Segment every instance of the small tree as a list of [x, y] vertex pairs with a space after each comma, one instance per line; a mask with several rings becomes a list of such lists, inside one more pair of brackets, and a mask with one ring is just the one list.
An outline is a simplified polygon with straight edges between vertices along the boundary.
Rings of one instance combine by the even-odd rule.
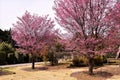
[[110, 34], [110, 30], [114, 30], [114, 27], [110, 25], [108, 25], [108, 21], [106, 19], [107, 15], [111, 13], [110, 12], [109, 10], [115, 5], [110, 5], [114, 2], [111, 2], [116, 0], [55, 0], [55, 5], [53, 9], [54, 9], [56, 13], [56, 19], [60, 25], [66, 29], [71, 35], [72, 39], [68, 41], [70, 41], [71, 42], [67, 45], [70, 45], [71, 49], [74, 49], [75, 51], [79, 51], [79, 53], [86, 54], [88, 58], [89, 66], [89, 74], [93, 74], [93, 67], [94, 63], [93, 60], [95, 55], [101, 55], [102, 53], [109, 52], [107, 51], [114, 49], [109, 47], [111, 47], [110, 45], [112, 44], [107, 43], [106, 39], [107, 40], [116, 40], [111, 37], [111, 38], [106, 37]]
[[32, 55], [32, 69], [34, 69], [35, 56], [38, 56], [39, 55], [41, 50], [43, 49], [45, 45], [52, 45], [52, 43], [54, 40], [55, 35], [56, 31], [53, 29], [54, 25], [52, 20], [49, 18], [47, 17], [49, 16], [42, 16], [32, 15], [28, 12], [26, 12], [20, 19], [18, 16], [19, 21], [17, 21], [17, 23], [12, 25], [14, 26], [11, 31], [12, 37], [17, 43], [17, 44], [19, 47], [19, 49], [17, 50], [28, 53]]
[[49, 48], [48, 57], [51, 65], [53, 66], [58, 64], [58, 60], [60, 57], [64, 57], [62, 53], [64, 53], [62, 51], [64, 50], [64, 46], [63, 46], [61, 42], [60, 44], [60, 38], [57, 37], [55, 43], [54, 41], [54, 45], [53, 46]]

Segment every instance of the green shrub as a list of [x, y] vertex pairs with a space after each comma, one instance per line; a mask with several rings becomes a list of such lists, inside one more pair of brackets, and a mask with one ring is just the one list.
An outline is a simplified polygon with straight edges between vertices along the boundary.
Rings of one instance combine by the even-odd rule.
[[100, 55], [96, 55], [94, 58], [94, 65], [97, 66], [101, 66], [105, 63], [107, 63], [107, 57], [105, 56]]
[[52, 51], [50, 51], [47, 56], [49, 61], [51, 62], [49, 63], [53, 66], [58, 64], [58, 62], [57, 55]]
[[[20, 53], [15, 51], [15, 49], [9, 44], [5, 42], [1, 42], [3, 43], [0, 43], [0, 65], [10, 64], [23, 63], [27, 63], [33, 61], [31, 59], [31, 55], [27, 54]], [[38, 61], [39, 60], [40, 62], [41, 58], [40, 56], [39, 59], [35, 60]], [[38, 57], [37, 56], [37, 58], [38, 58]]]
[[102, 66], [103, 64], [103, 60], [101, 56], [95, 56], [94, 59], [94, 65], [97, 66]]
[[9, 59], [8, 58], [11, 53], [14, 54], [15, 49], [9, 44], [5, 42], [1, 42], [3, 43], [0, 43], [0, 64], [8, 64]]
[[7, 57], [7, 63], [10, 64], [15, 64], [16, 62], [16, 58], [14, 53], [9, 53]]
[[24, 58], [23, 54], [19, 53], [16, 52], [15, 54], [16, 60], [17, 62], [15, 63], [23, 63], [24, 62]]
[[[85, 56], [75, 56], [72, 61], [72, 66], [80, 67], [84, 66], [88, 66], [88, 58]], [[107, 57], [106, 56], [96, 55], [94, 58], [94, 65], [97, 66], [101, 66], [105, 63], [107, 63]]]
[[23, 55], [24, 57], [24, 63], [28, 63], [30, 61], [29, 58], [30, 60], [29, 54], [25, 54]]
[[103, 59], [103, 63], [107, 63], [107, 56], [104, 56], [103, 54], [102, 59]]
[[86, 57], [84, 56], [75, 56], [72, 61], [72, 66], [80, 67], [84, 66], [87, 66], [88, 61]]
[[106, 57], [109, 58], [115, 58], [116, 57], [116, 53], [110, 52], [106, 54]]
[[6, 53], [4, 51], [0, 51], [0, 65], [6, 64]]
[[11, 46], [12, 45], [5, 42], [1, 42], [3, 43], [0, 43], [0, 51], [4, 51], [6, 54], [10, 53], [14, 53], [15, 49]]
[[26, 63], [30, 62], [31, 57], [30, 56], [29, 54], [24, 54], [16, 52], [15, 54], [16, 62], [17, 63]]

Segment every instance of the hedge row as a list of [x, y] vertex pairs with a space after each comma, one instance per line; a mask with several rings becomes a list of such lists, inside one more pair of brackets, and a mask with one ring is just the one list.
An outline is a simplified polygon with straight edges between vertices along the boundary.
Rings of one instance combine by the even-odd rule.
[[[9, 44], [4, 42], [3, 42], [1, 43], [0, 44], [0, 65], [11, 64], [24, 63], [32, 62], [30, 61], [32, 60], [31, 57], [32, 59], [31, 55], [27, 54], [23, 54], [16, 52], [14, 48]], [[41, 57], [37, 57], [36, 60], [37, 61], [42, 61], [42, 58]]]
[[[71, 67], [72, 66], [80, 67], [87, 66], [88, 66], [88, 61], [87, 57], [83, 56], [75, 56], [72, 61]], [[107, 63], [107, 57], [98, 55], [97, 54], [94, 58], [94, 66], [101, 66], [105, 63]]]

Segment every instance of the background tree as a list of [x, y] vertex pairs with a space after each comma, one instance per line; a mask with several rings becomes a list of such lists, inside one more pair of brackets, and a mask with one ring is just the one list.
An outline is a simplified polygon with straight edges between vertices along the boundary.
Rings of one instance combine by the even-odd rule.
[[64, 47], [63, 45], [59, 43], [60, 38], [57, 36], [56, 36], [53, 43], [51, 44], [53, 45], [45, 46], [44, 47], [41, 51], [43, 58], [44, 61], [50, 61], [50, 65], [53, 66], [58, 64], [58, 59], [62, 57], [60, 56], [64, 56], [62, 55], [62, 51]]
[[[3, 64], [1, 65], [6, 64], [8, 64], [10, 60], [10, 58], [13, 60], [13, 64], [15, 60], [15, 59], [14, 55], [15, 57], [14, 52], [15, 54], [15, 49], [9, 44], [5, 42], [1, 42], [3, 43], [0, 43], [0, 65]], [[12, 56], [10, 56], [10, 55], [11, 55]], [[13, 58], [11, 58], [11, 57], [12, 57]]]
[[[89, 66], [89, 74], [93, 74], [93, 67], [94, 63], [93, 61], [95, 54], [100, 55], [104, 53], [109, 51], [110, 50], [115, 48], [109, 48], [112, 46], [108, 46], [111, 44], [107, 44], [106, 41], [108, 38], [109, 37], [105, 37], [111, 32], [109, 31], [114, 29], [113, 26], [108, 25], [107, 23], [106, 16], [110, 13], [109, 9], [110, 9], [115, 5], [110, 5], [114, 3], [111, 1], [116, 1], [114, 0], [55, 0], [55, 6], [52, 8], [54, 9], [56, 13], [56, 19], [61, 26], [65, 28], [68, 32], [70, 32], [72, 39], [71, 39], [69, 44], [68, 45], [73, 49], [81, 53], [86, 55], [89, 61], [88, 60]], [[110, 40], [112, 38], [111, 36]], [[115, 40], [114, 38], [113, 40]], [[70, 46], [71, 45], [73, 46]]]
[[4, 30], [4, 31], [0, 29], [0, 42], [5, 42], [10, 43], [13, 47], [15, 45], [15, 41], [12, 39], [11, 34], [11, 29], [9, 30]]
[[64, 56], [63, 55], [64, 46], [58, 42], [60, 40], [58, 39], [57, 39], [53, 46], [49, 47], [48, 58], [50, 62], [51, 65], [53, 66], [58, 64], [58, 59], [59, 59]]
[[[118, 0], [113, 8], [110, 9], [110, 11], [111, 13], [107, 15], [109, 16], [106, 17], [109, 24], [110, 25], [115, 29], [111, 29], [110, 32], [111, 33], [113, 34], [109, 34], [108, 37], [109, 38], [108, 41], [111, 45], [111, 46], [115, 47], [116, 45], [116, 50], [117, 56], [116, 54], [116, 59], [119, 57], [120, 53], [119, 49], [120, 51], [119, 45], [120, 47], [120, 45], [120, 1]], [[114, 43], [116, 44], [113, 44]]]
[[52, 42], [54, 42], [54, 38], [56, 35], [56, 33], [57, 31], [53, 29], [54, 25], [52, 20], [49, 18], [47, 17], [49, 16], [42, 16], [32, 15], [28, 12], [26, 12], [20, 19], [18, 16], [19, 22], [18, 20], [16, 24], [13, 24], [14, 28], [12, 28], [12, 38], [16, 41], [18, 46], [19, 46], [19, 49], [17, 50], [28, 53], [32, 55], [32, 69], [34, 69], [35, 56], [38, 56], [39, 55], [41, 50], [43, 49], [45, 45], [52, 45]]

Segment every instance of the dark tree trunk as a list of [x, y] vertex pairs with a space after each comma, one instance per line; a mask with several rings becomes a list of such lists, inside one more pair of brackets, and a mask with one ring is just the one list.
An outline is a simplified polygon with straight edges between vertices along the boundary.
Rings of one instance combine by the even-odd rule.
[[53, 57], [50, 62], [51, 62], [51, 66], [55, 66], [54, 65]]
[[35, 57], [33, 55], [32, 60], [32, 69], [35, 69]]
[[55, 57], [53, 57], [50, 62], [51, 64], [51, 66], [57, 65], [58, 63], [58, 59]]
[[89, 67], [89, 74], [91, 75], [95, 74], [93, 73], [94, 63], [94, 58], [93, 57], [89, 57], [88, 63]]
[[93, 74], [94, 62], [94, 56], [95, 56], [94, 52], [88, 52], [88, 59], [89, 71], [89, 75], [93, 75], [94, 73]]

